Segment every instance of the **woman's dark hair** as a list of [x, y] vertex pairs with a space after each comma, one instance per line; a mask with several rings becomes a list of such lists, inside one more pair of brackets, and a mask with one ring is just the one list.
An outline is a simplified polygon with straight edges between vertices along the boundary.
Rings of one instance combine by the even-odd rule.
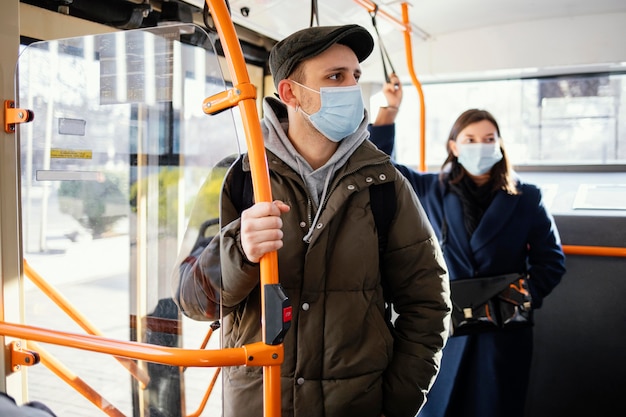
[[470, 109], [463, 112], [455, 121], [450, 132], [446, 145], [448, 152], [447, 158], [443, 164], [441, 177], [446, 176], [448, 181], [452, 184], [460, 182], [465, 175], [465, 170], [461, 168], [457, 158], [450, 149], [450, 141], [456, 142], [459, 133], [469, 125], [485, 120], [490, 122], [495, 126], [499, 139], [500, 147], [503, 155], [502, 159], [491, 168], [491, 172], [490, 182], [493, 186], [494, 191], [501, 189], [512, 195], [518, 194], [518, 192], [513, 174], [512, 167], [508, 158], [501, 138], [499, 126], [493, 115], [486, 110], [476, 109]]

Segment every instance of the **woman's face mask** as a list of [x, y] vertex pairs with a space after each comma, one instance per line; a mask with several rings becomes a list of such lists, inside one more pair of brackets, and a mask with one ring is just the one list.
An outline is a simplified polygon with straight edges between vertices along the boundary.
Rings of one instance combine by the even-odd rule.
[[503, 156], [500, 148], [499, 141], [496, 141], [491, 143], [457, 143], [458, 155], [458, 162], [471, 174], [475, 176], [479, 176], [489, 172], [494, 165], [501, 160]]
[[361, 92], [361, 88], [358, 84], [353, 86], [343, 87], [321, 87], [319, 92], [299, 83], [295, 81], [291, 80], [294, 83], [321, 95], [321, 106], [318, 111], [310, 115], [306, 113], [300, 108], [301, 112], [306, 116], [317, 130], [332, 141], [338, 142], [356, 131], [364, 116], [364, 105]]

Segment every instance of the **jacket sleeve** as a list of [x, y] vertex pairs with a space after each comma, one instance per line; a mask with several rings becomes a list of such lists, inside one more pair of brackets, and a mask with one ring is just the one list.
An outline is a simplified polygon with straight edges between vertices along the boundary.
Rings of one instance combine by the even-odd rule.
[[370, 134], [369, 140], [376, 145], [380, 150], [384, 152], [388, 155], [393, 158], [394, 145], [395, 141], [395, 124], [381, 125], [376, 125], [368, 124], [368, 130]]
[[535, 211], [531, 228], [528, 239], [529, 288], [531, 292], [533, 308], [541, 307], [544, 297], [548, 295], [560, 281], [565, 272], [565, 256], [562, 250], [560, 236], [553, 218], [544, 205], [540, 190], [534, 187], [526, 186], [523, 192], [528, 195], [532, 195], [536, 199], [534, 203]]
[[219, 262], [219, 236], [215, 236], [206, 247], [200, 247], [189, 255], [181, 264], [179, 268], [180, 280], [176, 293], [175, 300], [183, 314], [195, 320], [216, 320], [220, 318], [220, 292], [221, 272]]
[[221, 298], [222, 308], [231, 311], [244, 301], [260, 281], [260, 271], [259, 264], [250, 262], [244, 254], [240, 238], [241, 221], [239, 212], [235, 207], [230, 196], [231, 192], [228, 180], [224, 185], [221, 200], [221, 223], [219, 259], [222, 273], [221, 292]]
[[384, 377], [384, 413], [386, 417], [414, 417], [422, 407], [426, 394], [432, 385], [438, 372], [442, 351], [448, 337], [451, 306], [447, 270], [439, 244], [424, 211], [406, 179], [400, 176], [396, 182], [396, 190], [398, 203], [396, 215], [390, 230], [388, 246], [383, 258], [382, 279], [387, 280], [391, 293], [391, 300], [397, 316], [394, 325], [394, 355]]
[[259, 268], [257, 264], [250, 263], [243, 254], [239, 238], [239, 230], [240, 220], [236, 219], [223, 228], [220, 234], [215, 236], [206, 248], [205, 247], [196, 259], [192, 254], [180, 266], [180, 281], [176, 297], [177, 304], [183, 313], [194, 320], [216, 320], [234, 310], [239, 303], [244, 300], [259, 282]]
[[243, 254], [239, 237], [240, 225], [240, 213], [235, 207], [230, 197], [230, 188], [228, 184], [232, 181], [233, 175], [228, 175], [222, 188], [220, 202], [220, 233], [215, 236], [205, 248], [199, 248], [188, 256], [181, 264], [179, 269], [180, 279], [175, 298], [176, 302], [183, 313], [189, 317], [198, 320], [215, 320], [231, 312], [252, 290], [259, 281], [259, 266], [248, 261]]

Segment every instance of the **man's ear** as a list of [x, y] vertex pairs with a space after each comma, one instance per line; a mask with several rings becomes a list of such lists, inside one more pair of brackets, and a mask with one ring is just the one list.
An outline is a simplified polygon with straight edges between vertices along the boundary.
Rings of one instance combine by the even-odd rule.
[[290, 82], [284, 79], [279, 82], [277, 90], [279, 97], [287, 106], [295, 108], [299, 105], [299, 102], [293, 91], [293, 86]]

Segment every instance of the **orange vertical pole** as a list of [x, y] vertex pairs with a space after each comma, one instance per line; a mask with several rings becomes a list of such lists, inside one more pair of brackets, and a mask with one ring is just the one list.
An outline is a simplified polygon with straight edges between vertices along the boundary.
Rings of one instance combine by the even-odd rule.
[[404, 33], [406, 57], [409, 73], [413, 83], [417, 89], [420, 106], [420, 148], [419, 171], [424, 172], [426, 171], [425, 155], [426, 155], [425, 127], [426, 122], [425, 117], [425, 103], [424, 96], [421, 84], [416, 75], [413, 64], [410, 24], [408, 13], [408, 3], [404, 2], [401, 4], [402, 10], [402, 18], [405, 25]]
[[[238, 103], [243, 119], [243, 123], [250, 162], [254, 193], [256, 202], [271, 202], [272, 200], [267, 163], [262, 133], [257, 112], [255, 99], [244, 99]], [[250, 84], [249, 78], [242, 51], [234, 27], [224, 0], [206, 0], [215, 23], [224, 51], [234, 86], [246, 84]], [[280, 416], [281, 410], [280, 385], [280, 365], [264, 366], [264, 416]], [[278, 284], [277, 253], [274, 251], [263, 256], [260, 262], [260, 278], [262, 287], [267, 284]], [[265, 339], [265, 308], [264, 291], [261, 291], [262, 319], [263, 333]]]

